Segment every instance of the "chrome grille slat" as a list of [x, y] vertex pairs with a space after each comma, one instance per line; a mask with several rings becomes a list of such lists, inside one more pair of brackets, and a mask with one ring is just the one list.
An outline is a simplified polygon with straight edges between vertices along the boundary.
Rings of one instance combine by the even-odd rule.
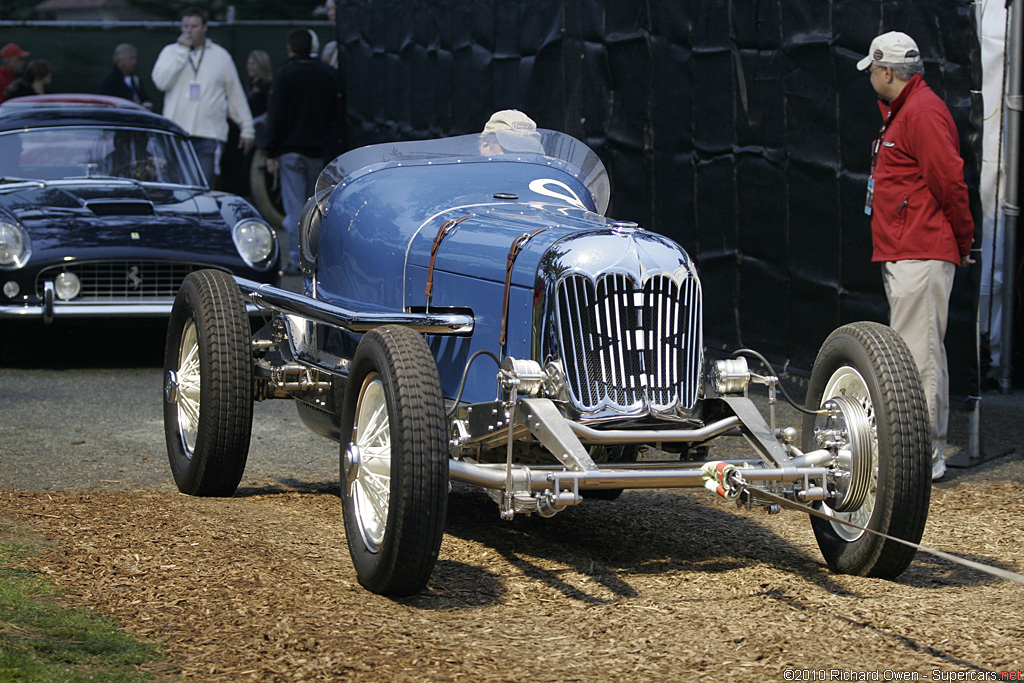
[[642, 286], [624, 273], [610, 273], [593, 280], [577, 273], [563, 278], [557, 283], [558, 335], [569, 390], [578, 408], [585, 412], [594, 412], [606, 407], [633, 413], [645, 408], [660, 410], [693, 408], [698, 397], [702, 352], [701, 298], [699, 280], [691, 275], [678, 284], [667, 274], [651, 276]]
[[36, 280], [37, 295], [42, 296], [44, 281], [51, 281], [62, 272], [74, 273], [81, 280], [81, 294], [71, 302], [120, 301], [166, 299], [173, 299], [186, 276], [190, 273], [210, 266], [194, 263], [176, 263], [148, 260], [127, 260], [123, 261], [74, 262], [48, 268], [40, 272]]

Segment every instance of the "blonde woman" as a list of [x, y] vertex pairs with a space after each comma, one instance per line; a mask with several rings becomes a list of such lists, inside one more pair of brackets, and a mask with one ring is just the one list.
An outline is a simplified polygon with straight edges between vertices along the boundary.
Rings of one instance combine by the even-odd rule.
[[248, 83], [246, 89], [246, 94], [250, 109], [254, 118], [264, 114], [267, 109], [267, 100], [272, 77], [272, 67], [270, 58], [267, 52], [262, 50], [254, 50], [249, 53], [246, 65], [248, 77]]

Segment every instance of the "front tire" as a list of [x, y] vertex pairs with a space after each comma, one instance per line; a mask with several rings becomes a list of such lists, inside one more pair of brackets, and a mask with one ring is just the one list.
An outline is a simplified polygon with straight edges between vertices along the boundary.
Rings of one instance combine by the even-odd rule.
[[444, 530], [448, 488], [448, 453], [443, 398], [436, 365], [421, 335], [404, 327], [386, 326], [371, 331], [361, 339], [353, 358], [342, 410], [341, 476], [344, 522], [349, 550], [361, 585], [381, 595], [406, 596], [424, 589], [436, 562]]
[[170, 465], [178, 489], [183, 493], [199, 496], [229, 496], [233, 494], [244, 472], [251, 435], [253, 377], [248, 318], [241, 293], [230, 275], [217, 270], [200, 270], [187, 276], [177, 294], [169, 322], [164, 362], [165, 374], [164, 426]]
[[[928, 441], [927, 407], [915, 364], [903, 339], [887, 325], [860, 321], [840, 328], [833, 332], [820, 349], [812, 371], [805, 407], [816, 410], [831, 400], [832, 406], [843, 407], [849, 434], [859, 433], [855, 450], [863, 456], [854, 458], [842, 485], [845, 495], [819, 506], [831, 519], [811, 518], [811, 524], [826, 563], [835, 572], [892, 579], [903, 573], [917, 552], [912, 547], [842, 524], [841, 520], [917, 544], [924, 531], [930, 500], [930, 449]], [[807, 415], [803, 426], [804, 452], [822, 447], [815, 434], [825, 435], [822, 419]]]

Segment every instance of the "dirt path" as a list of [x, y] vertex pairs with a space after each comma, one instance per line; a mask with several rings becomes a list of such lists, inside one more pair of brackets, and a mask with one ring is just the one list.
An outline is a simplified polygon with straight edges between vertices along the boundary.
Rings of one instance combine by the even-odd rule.
[[[886, 672], [916, 672], [925, 680], [980, 680], [981, 673], [1024, 669], [1024, 588], [921, 553], [899, 582], [834, 575], [823, 564], [805, 516], [791, 512], [769, 516], [758, 510], [746, 511], [701, 493], [628, 492], [616, 502], [588, 501], [549, 520], [523, 518], [501, 523], [493, 503], [481, 494], [458, 487], [451, 495], [448, 526], [438, 565], [426, 594], [398, 602], [368, 593], [356, 583], [340, 526], [340, 502], [328, 484], [303, 490], [249, 489], [230, 499], [199, 499], [167, 493], [0, 493], [0, 522], [32, 529], [53, 544], [29, 563], [72, 594], [70, 601], [115, 616], [127, 630], [162, 642], [169, 658], [153, 667], [162, 680], [237, 681], [487, 681], [834, 680], [831, 670], [886, 676]], [[1024, 511], [1017, 483], [982, 483], [936, 489], [923, 544], [1023, 572], [1024, 554], [1018, 532]], [[935, 671], [976, 678], [935, 678]]]

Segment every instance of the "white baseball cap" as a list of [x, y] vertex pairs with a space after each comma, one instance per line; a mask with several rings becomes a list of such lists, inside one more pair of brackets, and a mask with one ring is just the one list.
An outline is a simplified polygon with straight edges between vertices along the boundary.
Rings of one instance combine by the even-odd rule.
[[544, 153], [536, 123], [529, 117], [519, 110], [509, 109], [495, 112], [485, 125], [483, 130], [484, 134], [493, 133], [504, 150], [518, 152]]
[[529, 117], [521, 111], [513, 109], [508, 109], [495, 112], [490, 118], [483, 129], [484, 133], [503, 131], [510, 131], [525, 135], [535, 133], [537, 129], [536, 123]]
[[918, 63], [920, 59], [920, 52], [916, 43], [911, 37], [901, 32], [893, 31], [877, 36], [871, 43], [868, 55], [857, 63], [858, 70], [864, 71], [874, 62], [879, 62], [890, 64]]

